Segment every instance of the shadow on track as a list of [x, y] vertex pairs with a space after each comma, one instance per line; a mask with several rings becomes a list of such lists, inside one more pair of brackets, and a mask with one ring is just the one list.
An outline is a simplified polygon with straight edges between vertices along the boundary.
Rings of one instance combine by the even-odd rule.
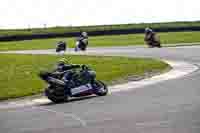
[[75, 98], [70, 99], [68, 102], [58, 103], [48, 102], [50, 103], [40, 104], [36, 106], [51, 106], [59, 104], [63, 104], [70, 103], [78, 101], [86, 100], [94, 98], [97, 98], [98, 96], [93, 95], [91, 96], [87, 96], [83, 97]]

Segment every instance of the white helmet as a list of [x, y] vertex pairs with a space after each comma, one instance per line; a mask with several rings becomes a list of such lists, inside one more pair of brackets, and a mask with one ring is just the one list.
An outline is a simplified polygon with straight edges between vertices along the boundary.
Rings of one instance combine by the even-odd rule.
[[83, 37], [87, 37], [88, 36], [87, 32], [83, 32], [81, 33]]
[[145, 28], [145, 33], [152, 33], [154, 31], [150, 28], [149, 27]]

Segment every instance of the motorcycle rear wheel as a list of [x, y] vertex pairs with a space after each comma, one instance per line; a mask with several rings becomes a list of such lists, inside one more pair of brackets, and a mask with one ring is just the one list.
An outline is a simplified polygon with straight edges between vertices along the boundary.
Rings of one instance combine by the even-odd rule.
[[68, 100], [68, 95], [65, 95], [64, 90], [65, 89], [55, 90], [56, 89], [51, 87], [53, 86], [46, 88], [45, 90], [45, 94], [49, 100], [50, 100], [55, 103], [60, 103], [69, 101]]

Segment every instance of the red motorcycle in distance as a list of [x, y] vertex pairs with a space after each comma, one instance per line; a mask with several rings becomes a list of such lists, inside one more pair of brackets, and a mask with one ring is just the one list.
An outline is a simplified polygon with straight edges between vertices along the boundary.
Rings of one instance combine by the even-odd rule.
[[152, 32], [154, 31], [148, 28], [146, 28], [145, 31], [145, 36], [144, 40], [150, 49], [151, 48], [156, 47], [161, 48], [162, 47], [161, 44], [159, 37], [157, 36], [155, 32]]

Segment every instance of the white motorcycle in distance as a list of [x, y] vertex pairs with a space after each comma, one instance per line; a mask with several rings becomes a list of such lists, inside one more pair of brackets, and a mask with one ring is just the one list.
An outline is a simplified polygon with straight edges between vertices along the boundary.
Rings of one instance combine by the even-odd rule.
[[78, 37], [80, 38], [77, 38], [75, 46], [75, 49], [73, 49], [77, 52], [78, 51], [86, 51], [88, 43], [88, 39], [86, 38]]

